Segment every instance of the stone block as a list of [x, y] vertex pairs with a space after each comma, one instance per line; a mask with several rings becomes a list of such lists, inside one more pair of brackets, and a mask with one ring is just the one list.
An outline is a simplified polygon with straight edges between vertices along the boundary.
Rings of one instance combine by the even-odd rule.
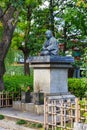
[[58, 56], [42, 56], [38, 57], [38, 56], [36, 57], [32, 57], [26, 61], [29, 62], [31, 67], [34, 69], [34, 92], [38, 92], [39, 91], [45, 93], [59, 93], [57, 94], [65, 92], [66, 94], [68, 91], [68, 86], [67, 82], [68, 76], [68, 69], [72, 67], [71, 63], [75, 62], [73, 57], [64, 56], [66, 57]]
[[38, 114], [44, 114], [44, 105], [35, 105], [35, 113]]
[[13, 108], [17, 110], [22, 110], [21, 103], [21, 101], [13, 101]]
[[28, 103], [24, 104], [26, 105], [26, 111], [28, 111], [34, 113], [34, 110], [35, 108], [33, 103]]

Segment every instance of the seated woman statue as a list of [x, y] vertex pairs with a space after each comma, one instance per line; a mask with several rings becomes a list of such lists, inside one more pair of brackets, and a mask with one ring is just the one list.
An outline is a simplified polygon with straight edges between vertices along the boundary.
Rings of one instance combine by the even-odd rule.
[[42, 48], [42, 50], [40, 54], [41, 56], [45, 56], [49, 55], [50, 56], [54, 56], [58, 55], [58, 43], [55, 37], [54, 38], [51, 30], [47, 30], [45, 34], [46, 34], [46, 37], [47, 39], [44, 44]]

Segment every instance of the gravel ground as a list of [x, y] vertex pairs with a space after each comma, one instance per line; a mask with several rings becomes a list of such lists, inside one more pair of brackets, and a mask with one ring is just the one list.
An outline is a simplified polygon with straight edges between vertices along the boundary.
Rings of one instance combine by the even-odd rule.
[[35, 129], [29, 128], [22, 126], [16, 124], [15, 121], [9, 121], [11, 120], [3, 119], [5, 120], [0, 120], [0, 128], [1, 126], [0, 130], [37, 130]]
[[7, 130], [7, 129], [0, 127], [0, 130]]

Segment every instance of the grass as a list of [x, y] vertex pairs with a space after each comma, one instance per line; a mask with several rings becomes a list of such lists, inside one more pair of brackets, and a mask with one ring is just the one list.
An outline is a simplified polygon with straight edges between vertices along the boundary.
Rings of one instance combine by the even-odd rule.
[[[24, 125], [25, 127], [29, 127], [29, 128], [42, 128], [43, 126], [41, 123], [26, 122], [28, 121], [22, 120], [21, 119], [16, 122], [16, 124], [18, 124], [18, 125]], [[41, 130], [41, 129], [40, 130]], [[43, 130], [43, 129], [42, 129]]]
[[3, 120], [4, 119], [4, 115], [0, 115], [0, 120]]
[[26, 127], [35, 128], [42, 128], [44, 126], [42, 124], [38, 123], [36, 123], [28, 122], [26, 126], [25, 124]]
[[22, 121], [21, 119], [17, 121], [16, 124], [20, 125], [27, 124], [27, 121], [23, 120]]

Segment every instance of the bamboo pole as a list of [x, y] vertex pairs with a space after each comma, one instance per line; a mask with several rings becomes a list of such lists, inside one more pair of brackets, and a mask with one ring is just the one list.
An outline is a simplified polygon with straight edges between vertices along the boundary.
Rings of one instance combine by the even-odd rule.
[[75, 100], [75, 122], [79, 122], [80, 120], [80, 106], [78, 104], [79, 101], [77, 97]]

